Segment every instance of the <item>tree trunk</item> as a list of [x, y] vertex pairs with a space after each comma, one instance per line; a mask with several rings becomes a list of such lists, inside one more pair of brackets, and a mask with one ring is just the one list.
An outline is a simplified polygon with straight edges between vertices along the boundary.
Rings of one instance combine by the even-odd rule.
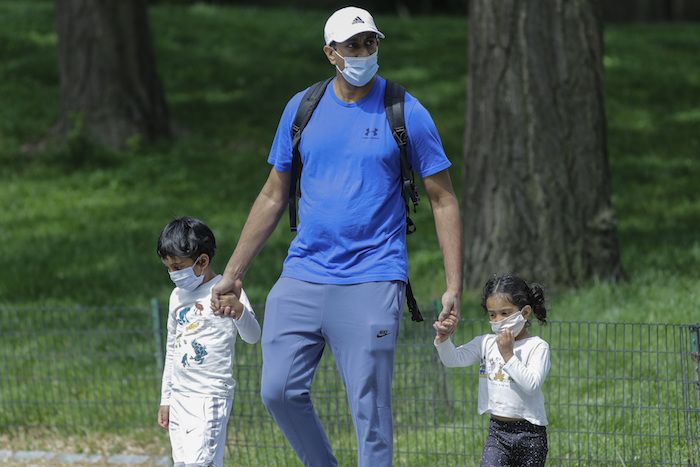
[[173, 127], [160, 78], [157, 71], [151, 41], [146, 0], [55, 0], [61, 84], [61, 119], [57, 128], [64, 136], [78, 124], [87, 135], [110, 147], [123, 148], [129, 139], [134, 137], [149, 140], [173, 137]]
[[592, 278], [624, 278], [618, 247], [616, 215], [611, 205], [602, 62], [602, 22], [598, 2], [591, 0], [522, 1], [518, 0], [470, 0], [469, 74], [466, 139], [462, 190], [465, 240], [465, 288], [478, 288], [493, 274], [510, 272], [558, 286], [577, 286]]

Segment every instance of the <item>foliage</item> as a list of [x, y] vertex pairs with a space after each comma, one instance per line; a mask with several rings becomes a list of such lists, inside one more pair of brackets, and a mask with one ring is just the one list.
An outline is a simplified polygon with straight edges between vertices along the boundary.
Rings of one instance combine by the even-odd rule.
[[[266, 159], [281, 111], [290, 96], [333, 72], [322, 54], [322, 28], [328, 12], [158, 3], [150, 11], [157, 59], [170, 107], [182, 130], [175, 144], [133, 141], [128, 152], [117, 154], [92, 145], [77, 130], [66, 145], [59, 145], [49, 131], [58, 119], [59, 81], [52, 3], [7, 1], [0, 4], [0, 192], [0, 256], [7, 264], [0, 273], [0, 304], [17, 306], [84, 305], [89, 306], [146, 305], [153, 296], [165, 301], [172, 286], [154, 252], [157, 235], [172, 216], [193, 215], [210, 223], [220, 247], [213, 264], [219, 272], [223, 269], [251, 205], [269, 170]], [[700, 65], [696, 58], [700, 26], [694, 24], [607, 26], [605, 63], [613, 205], [618, 210], [620, 243], [629, 283], [592, 283], [580, 290], [558, 290], [550, 283], [553, 319], [571, 319], [686, 322], [698, 298], [697, 266], [700, 252], [695, 226], [700, 213], [700, 204], [693, 181], [700, 179], [697, 127], [700, 120]], [[452, 177], [459, 192], [466, 98], [467, 20], [462, 17], [398, 17], [377, 15], [377, 22], [387, 37], [381, 44], [381, 74], [404, 84], [431, 111], [453, 164]], [[419, 231], [408, 239], [412, 284], [420, 302], [428, 304], [441, 296], [444, 278], [429, 207], [423, 202], [415, 219]], [[290, 237], [284, 218], [246, 276], [246, 290], [254, 302], [261, 304], [278, 275]], [[465, 291], [464, 317], [479, 317], [478, 291]]]
[[[127, 425], [153, 426], [154, 412], [130, 407], [137, 400], [149, 407], [157, 405], [159, 376], [150, 338], [148, 317], [139, 312], [84, 311], [75, 306], [148, 306], [153, 296], [165, 303], [172, 286], [154, 251], [158, 232], [175, 215], [194, 215], [211, 224], [220, 245], [213, 267], [222, 271], [250, 207], [269, 169], [265, 161], [281, 110], [292, 94], [333, 72], [321, 54], [321, 28], [328, 12], [159, 4], [150, 10], [159, 68], [171, 109], [183, 130], [175, 144], [132, 142], [127, 153], [113, 153], [86, 140], [77, 126], [66, 144], [59, 144], [50, 130], [58, 119], [59, 82], [52, 2], [15, 0], [0, 3], [0, 256], [0, 308], [66, 306], [63, 316], [72, 332], [54, 333], [56, 321], [40, 321], [41, 310], [7, 319], [6, 354], [22, 357], [7, 360], [9, 376], [26, 384], [5, 389], [2, 423], [62, 426], [72, 435], [84, 429], [73, 425], [76, 413], [94, 425], [108, 426], [109, 438]], [[579, 290], [549, 290], [551, 320], [697, 323], [699, 244], [696, 231], [700, 202], [693, 182], [700, 179], [699, 139], [700, 101], [699, 25], [608, 26], [605, 38], [606, 91], [613, 204], [618, 211], [620, 242], [628, 283], [594, 282]], [[382, 43], [381, 74], [404, 84], [432, 113], [454, 166], [452, 177], [459, 191], [465, 110], [467, 42], [466, 19], [459, 17], [400, 18], [377, 15], [378, 24], [387, 37]], [[450, 376], [452, 395], [444, 401], [450, 411], [430, 413], [421, 433], [396, 431], [397, 465], [408, 465], [403, 453], [477, 453], [482, 442], [484, 420], [475, 416], [473, 405], [454, 406], [453, 399], [472, 402], [476, 396], [471, 374], [454, 371]], [[416, 217], [419, 232], [409, 238], [412, 283], [429, 321], [435, 313], [431, 306], [442, 292], [444, 278], [428, 204], [423, 202]], [[278, 274], [290, 237], [284, 219], [246, 277], [246, 290], [255, 303], [261, 303]], [[581, 386], [582, 401], [595, 406], [601, 393], [625, 399], [624, 390], [590, 372], [588, 386]], [[618, 426], [582, 403], [563, 423], [596, 425], [596, 431], [614, 433]], [[580, 365], [591, 371], [609, 364], [604, 352], [566, 356], [563, 352], [555, 357], [557, 366]], [[259, 465], [295, 462], [291, 450], [270, 452], [252, 442], [246, 455], [250, 461], [275, 455]], [[632, 387], [650, 408], [679, 395], [662, 391], [643, 381]], [[238, 401], [255, 398], [260, 421], [265, 414], [259, 403], [258, 380], [239, 378]], [[354, 439], [350, 429], [331, 424], [332, 440], [351, 458]], [[130, 437], [148, 440], [168, 452], [164, 431], [157, 428], [135, 431], [126, 427]], [[415, 392], [399, 390], [396, 394], [396, 425], [426, 415], [401, 412], [402, 401], [415, 400]], [[571, 349], [594, 332], [584, 326], [577, 336], [546, 336], [561, 349]], [[463, 317], [481, 318], [478, 291], [465, 291]], [[630, 358], [627, 365], [645, 373], [652, 385], [660, 366]], [[78, 381], [47, 404], [45, 387], [59, 388], [68, 374]], [[79, 437], [87, 453], [100, 449], [90, 444], [103, 436], [99, 427]], [[407, 388], [438, 390], [418, 379], [422, 373], [401, 362], [397, 365], [417, 378]], [[637, 421], [657, 437], [672, 425], [645, 419]], [[612, 348], [625, 348], [639, 336], [623, 334], [610, 336]], [[408, 363], [436, 357], [429, 348], [413, 346], [420, 355], [402, 355]], [[126, 319], [143, 331], [114, 335]], [[30, 412], [20, 412], [11, 404], [17, 399], [36, 404]], [[29, 448], [43, 445], [23, 426], [17, 436], [30, 438]], [[461, 421], [459, 427], [434, 430], [433, 424], [448, 425], [442, 416]], [[342, 388], [327, 387], [328, 401], [342, 400]], [[100, 401], [116, 399], [127, 408], [120, 412]], [[566, 389], [547, 395], [551, 405], [567, 394]], [[229, 441], [253, 430], [243, 429], [230, 432]], [[461, 342], [474, 333], [463, 326]], [[265, 436], [283, 443], [277, 431]], [[588, 440], [610, 450], [604, 440]], [[438, 465], [426, 456], [421, 465]], [[79, 344], [90, 353], [73, 352]]]

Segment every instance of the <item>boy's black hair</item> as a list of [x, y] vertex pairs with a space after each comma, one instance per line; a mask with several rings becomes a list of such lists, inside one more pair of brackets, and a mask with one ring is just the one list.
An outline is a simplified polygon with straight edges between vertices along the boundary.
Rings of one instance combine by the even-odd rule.
[[490, 297], [496, 295], [503, 295], [509, 297], [509, 301], [521, 309], [527, 305], [531, 306], [534, 314], [542, 324], [546, 324], [547, 310], [545, 306], [544, 288], [542, 285], [534, 283], [529, 285], [520, 277], [513, 275], [504, 275], [502, 276], [494, 276], [486, 283], [483, 289], [481, 305], [484, 311], [487, 312], [486, 300]]
[[157, 245], [157, 254], [162, 259], [169, 257], [178, 257], [196, 259], [204, 252], [209, 256], [210, 260], [214, 257], [216, 249], [216, 243], [214, 235], [208, 226], [201, 220], [189, 216], [185, 216], [180, 218], [174, 218], [162, 231], [159, 237]]

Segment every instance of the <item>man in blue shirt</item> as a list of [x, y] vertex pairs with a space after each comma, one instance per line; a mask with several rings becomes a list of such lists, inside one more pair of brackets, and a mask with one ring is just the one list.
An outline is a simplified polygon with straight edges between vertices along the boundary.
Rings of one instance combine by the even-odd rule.
[[[383, 38], [369, 12], [352, 6], [336, 11], [325, 24], [323, 51], [337, 71], [303, 132], [299, 147], [303, 165], [297, 234], [291, 243], [281, 276], [266, 299], [262, 341], [263, 355], [262, 398], [267, 408], [305, 466], [338, 466], [327, 437], [310, 400], [311, 381], [325, 345], [331, 349], [347, 392], [358, 442], [358, 462], [359, 466], [392, 466], [393, 442], [391, 394], [394, 354], [408, 277], [405, 206], [401, 194], [400, 154], [387, 119], [383, 100], [386, 81], [377, 74], [379, 40]], [[408, 140], [408, 161], [421, 179], [432, 209], [445, 268], [446, 285], [439, 322], [451, 315], [459, 319], [462, 287], [461, 254], [461, 223], [458, 204], [447, 169], [450, 165], [429, 112], [412, 96], [406, 92], [404, 111]], [[245, 273], [277, 225], [287, 205], [292, 155], [291, 125], [305, 91], [293, 96], [283, 112], [268, 159], [273, 168], [252, 208], [220, 283], [212, 290], [212, 306], [220, 315], [229, 316], [231, 311], [219, 305], [218, 296], [231, 291], [239, 293]]]

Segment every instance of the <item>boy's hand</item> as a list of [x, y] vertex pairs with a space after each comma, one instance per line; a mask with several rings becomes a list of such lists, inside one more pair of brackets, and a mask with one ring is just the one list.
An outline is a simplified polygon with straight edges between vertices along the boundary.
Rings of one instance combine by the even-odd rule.
[[242, 315], [244, 310], [244, 305], [240, 301], [238, 297], [232, 292], [230, 292], [225, 294], [219, 295], [219, 299], [220, 307], [229, 307], [232, 311], [231, 313], [235, 319], [239, 319]]
[[235, 315], [233, 308], [225, 306], [220, 303], [220, 296], [233, 292], [236, 296], [240, 296], [242, 289], [242, 281], [230, 279], [224, 274], [221, 279], [212, 289], [211, 309], [215, 315], [225, 317], [232, 317]]
[[160, 408], [158, 414], [158, 425], [165, 429], [168, 429], [169, 425], [169, 406], [160, 406]]

